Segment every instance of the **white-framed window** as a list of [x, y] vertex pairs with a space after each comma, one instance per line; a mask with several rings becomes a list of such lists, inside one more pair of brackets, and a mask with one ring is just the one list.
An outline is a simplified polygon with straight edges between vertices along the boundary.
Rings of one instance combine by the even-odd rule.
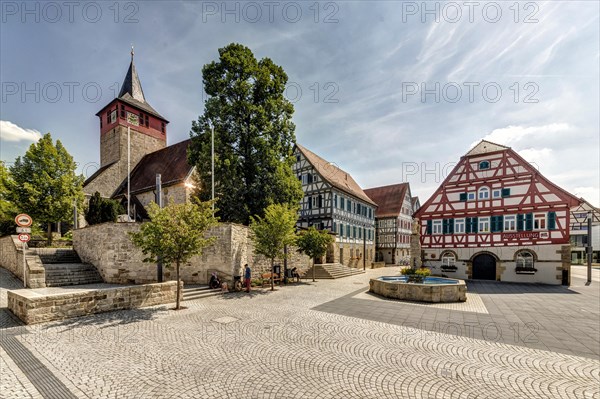
[[492, 198], [501, 198], [502, 196], [502, 190], [500, 189], [494, 189], [492, 192]]
[[442, 220], [438, 220], [433, 220], [432, 225], [432, 233], [435, 234], [442, 234]]
[[503, 230], [506, 231], [516, 231], [517, 229], [516, 227], [517, 219], [516, 215], [508, 215], [504, 216], [504, 223]]
[[467, 194], [467, 198], [470, 202], [471, 201], [475, 200], [476, 194], [475, 196], [475, 192], [468, 192]]
[[463, 218], [459, 218], [461, 219], [455, 219], [454, 222], [454, 233], [457, 234], [464, 234], [465, 232], [465, 219]]
[[534, 224], [533, 229], [536, 230], [546, 230], [547, 228], [547, 214], [545, 213], [535, 213], [534, 216]]
[[455, 255], [451, 252], [444, 252], [441, 258], [442, 262], [442, 266], [447, 267], [455, 267], [455, 264], [456, 260]]
[[478, 231], [481, 233], [486, 233], [490, 231], [490, 218], [488, 217], [480, 217], [478, 221], [479, 225], [478, 227], [479, 227]]
[[534, 268], [534, 259], [533, 254], [529, 251], [525, 250], [521, 250], [517, 255], [516, 258], [516, 266], [520, 268]]
[[478, 199], [481, 200], [486, 200], [490, 198], [490, 191], [488, 187], [481, 187], [478, 192]]

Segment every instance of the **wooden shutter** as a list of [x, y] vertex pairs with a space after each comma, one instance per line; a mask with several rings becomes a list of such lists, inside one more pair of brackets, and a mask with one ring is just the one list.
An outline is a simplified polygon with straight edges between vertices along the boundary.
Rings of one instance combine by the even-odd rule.
[[471, 233], [471, 218], [467, 217], [465, 220], [465, 232], [467, 233]]
[[427, 220], [427, 224], [426, 233], [430, 235], [432, 234], [432, 220]]
[[503, 198], [505, 197], [509, 197], [510, 195], [510, 188], [503, 188], [501, 194]]
[[533, 229], [533, 213], [529, 213], [525, 215], [525, 230], [528, 231], [532, 231]]
[[517, 231], [522, 231], [524, 230], [523, 226], [524, 222], [524, 219], [525, 215], [523, 214], [517, 214]]
[[467, 193], [460, 193], [459, 198], [460, 201], [466, 202], [467, 200]]
[[556, 212], [552, 211], [551, 211], [549, 212], [548, 213], [548, 230], [555, 230], [556, 228]]

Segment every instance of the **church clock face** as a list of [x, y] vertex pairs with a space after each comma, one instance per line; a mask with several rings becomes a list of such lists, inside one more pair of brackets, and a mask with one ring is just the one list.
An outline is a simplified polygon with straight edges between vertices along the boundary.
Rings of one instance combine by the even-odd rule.
[[127, 115], [127, 119], [128, 123], [137, 126], [139, 126], [139, 116], [135, 114], [128, 112]]

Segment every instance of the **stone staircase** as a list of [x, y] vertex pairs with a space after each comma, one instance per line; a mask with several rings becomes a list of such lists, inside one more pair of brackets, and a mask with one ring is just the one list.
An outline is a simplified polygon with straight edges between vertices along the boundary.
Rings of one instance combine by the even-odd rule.
[[39, 257], [45, 269], [45, 278], [47, 287], [52, 287], [74, 285], [102, 283], [102, 278], [96, 268], [90, 264], [83, 263], [76, 252], [72, 249], [58, 248], [39, 248], [34, 250]]
[[[346, 266], [339, 263], [334, 263], [330, 264], [318, 264], [314, 265], [315, 271], [315, 278], [320, 279], [336, 279], [364, 273], [363, 269], [351, 268]], [[312, 278], [313, 272], [313, 267], [311, 267], [303, 274], [302, 278]]]
[[211, 289], [208, 285], [184, 285], [182, 296], [183, 301], [199, 299], [219, 295], [223, 293], [220, 288], [215, 289]]

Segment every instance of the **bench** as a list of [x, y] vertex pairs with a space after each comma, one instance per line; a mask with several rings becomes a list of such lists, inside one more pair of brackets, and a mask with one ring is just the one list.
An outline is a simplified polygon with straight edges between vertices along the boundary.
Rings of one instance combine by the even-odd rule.
[[271, 284], [271, 280], [273, 277], [273, 284], [277, 284], [281, 282], [281, 279], [278, 274], [270, 273], [264, 273], [261, 275], [262, 281], [262, 287], [265, 287], [265, 285], [269, 285]]

